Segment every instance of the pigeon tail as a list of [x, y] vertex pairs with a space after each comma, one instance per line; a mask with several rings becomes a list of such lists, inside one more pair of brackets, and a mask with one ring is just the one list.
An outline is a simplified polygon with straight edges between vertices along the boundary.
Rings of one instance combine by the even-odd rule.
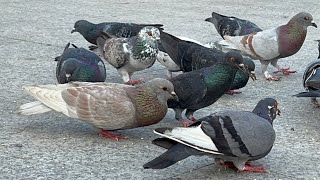
[[39, 101], [35, 101], [33, 102], [27, 103], [20, 106], [19, 110], [16, 112], [20, 115], [28, 115], [39, 114], [51, 111], [51, 109], [46, 106]]
[[182, 144], [177, 144], [164, 153], [158, 157], [147, 163], [143, 165], [144, 169], [163, 169], [172, 165], [178, 162], [179, 161], [184, 159], [192, 155], [188, 149], [193, 149], [189, 147]]
[[308, 92], [302, 92], [294, 95], [292, 96], [299, 97], [320, 97], [320, 91], [310, 91]]

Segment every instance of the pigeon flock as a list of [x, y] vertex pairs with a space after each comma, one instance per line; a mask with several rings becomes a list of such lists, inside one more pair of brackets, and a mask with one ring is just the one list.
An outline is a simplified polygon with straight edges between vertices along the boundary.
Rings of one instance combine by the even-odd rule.
[[[225, 94], [234, 94], [241, 93], [235, 90], [245, 87], [250, 79], [256, 80], [255, 69], [255, 60], [260, 60], [263, 75], [267, 80], [280, 81], [279, 77], [273, 76], [268, 72], [267, 68], [270, 63], [281, 73], [288, 75], [296, 72], [278, 65], [278, 59], [291, 56], [298, 52], [302, 46], [306, 37], [308, 26], [318, 27], [313, 21], [312, 15], [306, 12], [301, 12], [292, 17], [286, 24], [265, 30], [258, 27], [255, 23], [235, 17], [222, 15], [215, 12], [204, 21], [212, 23], [222, 39], [205, 44], [187, 37], [175, 36], [166, 32], [163, 24], [142, 24], [111, 22], [107, 22], [96, 24], [83, 20], [75, 21], [74, 28], [70, 33], [79, 32], [91, 45], [87, 49], [68, 43], [60, 56], [57, 56], [56, 77], [58, 84], [36, 85], [24, 85], [23, 90], [37, 100], [19, 106], [18, 115], [31, 115], [45, 113], [53, 110], [88, 123], [99, 129], [99, 135], [115, 140], [129, 138], [109, 131], [142, 127], [158, 123], [166, 116], [169, 107], [175, 111], [175, 119], [181, 122], [183, 127], [169, 127], [155, 128], [154, 133], [162, 137], [152, 141], [152, 143], [168, 150], [161, 155], [143, 165], [144, 169], [162, 169], [170, 166], [192, 155], [207, 155], [213, 157], [216, 162], [227, 168], [232, 168], [242, 172], [268, 172], [263, 166], [252, 166], [251, 161], [263, 158], [270, 153], [276, 138], [276, 133], [273, 127], [273, 122], [280, 113], [277, 100], [267, 97], [260, 100], [252, 111], [228, 111], [214, 112], [210, 115], [198, 119], [193, 116], [194, 112], [213, 104]], [[298, 97], [311, 97], [311, 102], [320, 107], [316, 97], [320, 97], [320, 39], [319, 44], [319, 56], [317, 60], [308, 65], [303, 77], [303, 85], [307, 91], [294, 95]], [[152, 66], [156, 61], [168, 69], [168, 78], [155, 78], [146, 82], [132, 79], [132, 74], [137, 71], [142, 71]], [[106, 82], [106, 71], [105, 62], [116, 68], [124, 83], [116, 83]], [[173, 77], [172, 72], [180, 72], [182, 73]]]

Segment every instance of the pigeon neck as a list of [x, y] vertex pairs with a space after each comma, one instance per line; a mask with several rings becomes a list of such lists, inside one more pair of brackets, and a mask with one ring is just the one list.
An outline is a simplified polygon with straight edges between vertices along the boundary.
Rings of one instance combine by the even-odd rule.
[[273, 119], [271, 114], [270, 111], [267, 106], [262, 107], [262, 106], [258, 104], [252, 112], [257, 115], [267, 120], [268, 120], [268, 123], [269, 121], [272, 126], [273, 124]]
[[143, 37], [138, 36], [135, 44], [132, 48], [133, 55], [137, 58], [154, 57], [157, 55], [158, 51], [158, 47], [157, 43], [153, 40], [149, 38]]

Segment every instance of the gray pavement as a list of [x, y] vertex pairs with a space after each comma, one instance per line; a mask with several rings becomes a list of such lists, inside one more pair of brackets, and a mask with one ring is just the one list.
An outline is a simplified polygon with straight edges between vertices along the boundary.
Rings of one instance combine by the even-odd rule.
[[[277, 98], [283, 114], [273, 123], [277, 134], [276, 144], [268, 156], [253, 163], [263, 164], [271, 173], [239, 173], [221, 168], [209, 157], [192, 157], [163, 170], [144, 170], [141, 165], [165, 151], [151, 144], [151, 140], [159, 136], [152, 133], [153, 128], [164, 126], [181, 126], [174, 118], [174, 114], [171, 109], [164, 120], [158, 124], [148, 127], [119, 131], [131, 139], [117, 142], [98, 136], [95, 128], [87, 124], [54, 112], [26, 117], [15, 115], [18, 106], [33, 99], [20, 90], [23, 84], [40, 84], [55, 83], [55, 63], [52, 59], [61, 53], [66, 43], [70, 41], [79, 46], [87, 47], [89, 44], [78, 34], [70, 34], [74, 22], [80, 19], [86, 19], [94, 22], [115, 21], [146, 23], [164, 23], [166, 31], [173, 34], [192, 38], [205, 43], [215, 41], [220, 39], [212, 24], [203, 21], [214, 11], [249, 19], [265, 29], [286, 23], [293, 15], [301, 11], [306, 11], [312, 14], [316, 23], [320, 25], [319, 0], [295, 0], [283, 2], [272, 0], [260, 2], [249, 0], [236, 1], [208, 0], [193, 1], [189, 0], [166, 1], [162, 0], [140, 0], [136, 1], [96, 0], [87, 1], [83, 0], [72, 1], [52, 0], [45, 1], [39, 0], [1, 0], [0, 7], [0, 55], [1, 59], [0, 100], [0, 179], [320, 179], [319, 165], [320, 159], [319, 109], [314, 108], [309, 99], [300, 99], [290, 96], [303, 90], [301, 81], [305, 66], [317, 57], [317, 43], [312, 40], [320, 39], [319, 30], [310, 26], [305, 43], [299, 52], [294, 56], [280, 60], [280, 65], [290, 67], [299, 73], [283, 77], [281, 82], [267, 82], [263, 78], [258, 61], [256, 70], [259, 81], [251, 82], [242, 90], [242, 94], [233, 96], [225, 95], [213, 105], [195, 113], [195, 117], [201, 117], [215, 111], [231, 109], [251, 110], [261, 98], [268, 96]], [[143, 77], [147, 80], [153, 77], [165, 77], [165, 68], [156, 63], [152, 68], [134, 74], [135, 78]], [[121, 82], [120, 76], [108, 64], [107, 82]]]

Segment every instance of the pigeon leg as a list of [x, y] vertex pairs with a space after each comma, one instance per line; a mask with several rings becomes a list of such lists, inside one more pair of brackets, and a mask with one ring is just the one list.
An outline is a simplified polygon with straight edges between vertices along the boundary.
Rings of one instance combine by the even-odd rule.
[[[237, 169], [233, 162], [229, 161], [225, 161], [220, 159], [218, 162], [218, 163], [224, 167], [226, 169]], [[251, 162], [249, 161], [248, 161], [244, 164], [250, 166], [251, 166]]]
[[264, 72], [264, 75], [267, 80], [278, 81], [280, 80], [280, 78], [275, 76], [271, 76], [267, 70], [268, 64], [269, 66], [270, 61], [268, 61], [260, 60], [262, 71], [263, 74]]
[[89, 50], [93, 51], [94, 50], [98, 48], [97, 46], [93, 45], [89, 46], [88, 45]]
[[225, 92], [225, 94], [234, 95], [235, 94], [239, 94], [243, 92], [233, 90], [229, 90]]
[[119, 135], [113, 134], [105, 130], [101, 130], [99, 133], [99, 135], [103, 136], [104, 137], [112, 139], [118, 141], [120, 139], [128, 139], [128, 137], [126, 136]]
[[183, 127], [188, 127], [190, 125], [189, 121], [181, 118], [180, 120], [179, 118], [179, 122], [182, 123]]
[[277, 63], [278, 59], [273, 59], [275, 60], [271, 60], [271, 65], [278, 69], [278, 70], [273, 73], [278, 73], [280, 72], [285, 75], [290, 75], [291, 73], [295, 73], [297, 72], [293, 70], [289, 70], [289, 68], [281, 68]]

